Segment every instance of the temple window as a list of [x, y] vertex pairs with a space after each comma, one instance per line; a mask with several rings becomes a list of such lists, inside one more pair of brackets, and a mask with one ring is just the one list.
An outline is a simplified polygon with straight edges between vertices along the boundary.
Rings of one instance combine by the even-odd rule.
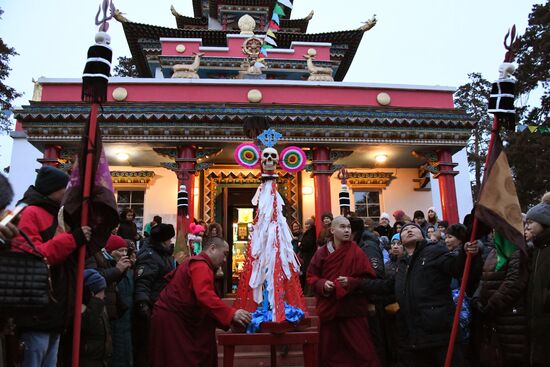
[[123, 211], [125, 209], [132, 209], [136, 213], [135, 222], [138, 232], [142, 232], [143, 226], [144, 204], [144, 200], [145, 190], [116, 190], [117, 201], [119, 212]]
[[355, 211], [358, 217], [365, 219], [367, 218], [371, 219], [376, 222], [379, 220], [380, 215], [381, 211], [380, 204], [380, 191], [376, 190], [358, 189], [353, 190], [353, 194], [355, 206]]

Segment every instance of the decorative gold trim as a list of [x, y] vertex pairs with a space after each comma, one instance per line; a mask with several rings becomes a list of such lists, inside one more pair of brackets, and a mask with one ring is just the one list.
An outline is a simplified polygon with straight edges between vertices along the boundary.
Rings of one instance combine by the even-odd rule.
[[348, 172], [348, 176], [347, 183], [352, 190], [358, 188], [367, 188], [386, 189], [390, 184], [392, 180], [396, 178], [393, 174], [393, 172]]
[[118, 187], [121, 186], [126, 186], [128, 185], [144, 187], [149, 187], [155, 175], [155, 171], [111, 171], [111, 176], [113, 184]]

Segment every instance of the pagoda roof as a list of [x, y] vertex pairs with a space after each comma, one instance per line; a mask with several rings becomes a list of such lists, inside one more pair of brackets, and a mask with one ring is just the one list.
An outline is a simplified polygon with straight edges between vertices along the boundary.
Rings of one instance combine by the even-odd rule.
[[[164, 27], [125, 21], [122, 23], [132, 56], [141, 77], [153, 77], [148, 61], [159, 56], [161, 52], [160, 38], [201, 38], [203, 46], [227, 47], [227, 34], [239, 34], [239, 31], [228, 31], [204, 29], [181, 29]], [[340, 62], [334, 77], [335, 81], [342, 81], [348, 71], [364, 33], [363, 29], [341, 31], [311, 34], [303, 33], [277, 32], [277, 43], [280, 48], [289, 48], [292, 42], [308, 42], [331, 43], [331, 60]]]
[[174, 11], [172, 11], [176, 21], [177, 28], [184, 29], [208, 29], [208, 19], [205, 17], [194, 17], [184, 16]]

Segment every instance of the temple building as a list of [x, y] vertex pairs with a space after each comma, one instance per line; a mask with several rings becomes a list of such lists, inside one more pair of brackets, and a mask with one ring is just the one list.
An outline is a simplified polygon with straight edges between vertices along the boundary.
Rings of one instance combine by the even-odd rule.
[[[125, 9], [126, 16], [117, 11], [116, 18], [123, 28], [140, 77], [113, 77], [109, 79], [108, 101], [102, 107], [98, 119], [120, 210], [128, 206], [136, 210], [138, 228], [159, 214], [164, 222], [177, 224], [179, 234], [188, 232], [189, 220], [177, 217], [176, 201], [179, 184], [185, 184], [189, 194], [190, 218], [220, 223], [233, 250], [227, 269], [227, 292], [234, 288], [242, 263], [242, 258], [253, 214], [251, 200], [260, 181], [260, 169], [244, 169], [236, 164], [233, 154], [237, 145], [250, 140], [243, 132], [243, 122], [249, 116], [265, 116], [282, 136], [276, 147], [279, 151], [290, 145], [301, 147], [309, 159], [305, 170], [297, 173], [279, 172], [279, 190], [285, 201], [285, 213], [289, 224], [315, 216], [318, 229], [324, 212], [339, 214], [340, 169], [346, 167], [352, 210], [362, 217], [377, 221], [382, 213], [403, 209], [411, 218], [414, 211], [434, 206], [440, 218], [455, 224], [470, 211], [472, 205], [465, 147], [474, 123], [465, 112], [453, 107], [453, 87], [406, 85], [366, 84], [343, 81], [363, 38], [376, 31], [374, 18], [351, 30], [313, 34], [306, 31], [314, 13], [300, 19], [291, 19], [292, 10], [285, 7], [276, 36], [277, 46], [268, 50], [266, 59], [258, 65], [258, 56], [276, 0], [193, 0], [194, 16], [181, 16], [173, 6], [174, 28], [136, 22], [131, 20], [131, 9]], [[91, 107], [81, 101], [81, 75], [75, 75], [73, 79], [40, 78], [36, 83], [33, 99], [17, 111], [10, 179], [20, 194], [33, 180], [28, 143], [42, 152], [41, 163], [69, 169], [79, 145]]]

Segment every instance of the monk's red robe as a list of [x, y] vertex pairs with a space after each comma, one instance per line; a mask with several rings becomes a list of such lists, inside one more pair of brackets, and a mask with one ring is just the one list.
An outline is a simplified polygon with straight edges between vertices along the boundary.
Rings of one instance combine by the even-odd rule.
[[217, 366], [217, 353], [215, 333], [216, 326], [225, 329], [229, 327], [236, 310], [226, 305], [215, 293], [214, 282], [214, 268], [208, 256], [203, 252], [186, 260], [175, 270], [167, 276], [169, 282], [160, 295], [154, 306], [151, 322], [150, 357], [152, 366], [196, 366], [213, 367]]
[[[331, 246], [326, 245], [318, 249], [311, 261], [307, 274], [307, 281], [316, 296], [317, 302], [316, 310], [320, 320], [320, 335], [319, 356], [320, 366], [334, 367], [339, 366], [376, 367], [380, 365], [369, 331], [368, 320], [368, 301], [366, 295], [356, 292], [357, 287], [363, 278], [375, 278], [375, 273], [368, 258], [354, 242], [350, 241], [345, 243], [331, 253], [330, 250]], [[324, 291], [324, 283], [329, 280], [335, 283], [335, 291], [328, 296]], [[340, 276], [348, 277], [348, 286], [345, 290], [336, 280]]]

